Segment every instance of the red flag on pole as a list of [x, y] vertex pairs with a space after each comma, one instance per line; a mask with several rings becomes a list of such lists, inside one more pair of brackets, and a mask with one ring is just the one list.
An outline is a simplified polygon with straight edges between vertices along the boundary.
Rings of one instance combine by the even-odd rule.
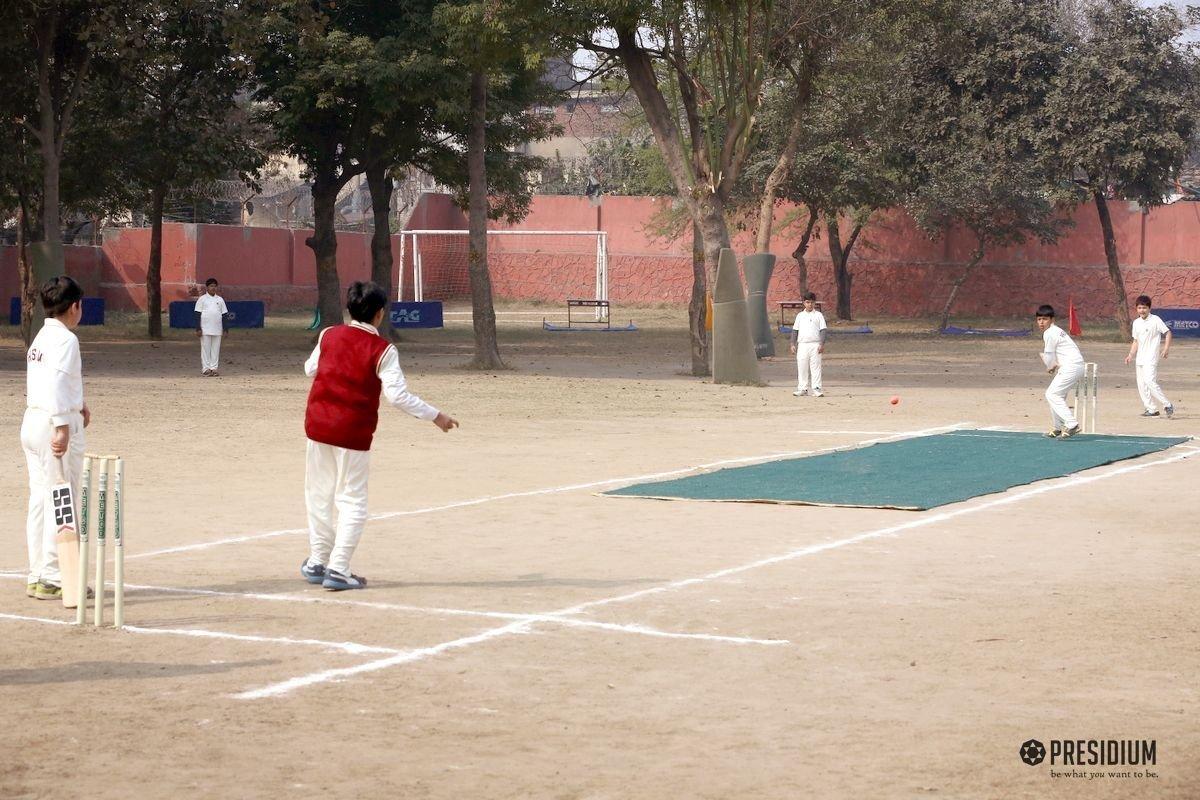
[[1069, 300], [1068, 319], [1068, 331], [1071, 336], [1082, 336], [1082, 329], [1073, 302], [1073, 298]]

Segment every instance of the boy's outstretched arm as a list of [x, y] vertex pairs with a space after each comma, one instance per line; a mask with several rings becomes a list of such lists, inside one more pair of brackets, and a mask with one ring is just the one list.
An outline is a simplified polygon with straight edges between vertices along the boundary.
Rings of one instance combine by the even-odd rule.
[[417, 418], [431, 421], [445, 433], [458, 425], [457, 420], [441, 412], [414, 394], [408, 391], [405, 377], [399, 363], [398, 354], [394, 346], [389, 346], [379, 361], [378, 374], [381, 380], [383, 393], [389, 404], [404, 411]]
[[1173, 337], [1173, 334], [1170, 328], [1168, 328], [1164, 338], [1161, 354], [1161, 358], [1166, 359], [1168, 356]]

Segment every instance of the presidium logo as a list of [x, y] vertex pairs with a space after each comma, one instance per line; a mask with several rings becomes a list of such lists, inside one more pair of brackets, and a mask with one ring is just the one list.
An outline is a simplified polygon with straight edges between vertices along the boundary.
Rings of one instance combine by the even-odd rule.
[[1030, 739], [1023, 743], [1020, 749], [1020, 757], [1028, 766], [1035, 766], [1039, 764], [1044, 760], [1045, 754], [1045, 749], [1043, 744], [1039, 741], [1035, 739]]
[[[1137, 777], [1158, 778], [1158, 773], [1144, 768], [1157, 765], [1157, 741], [1143, 739], [1103, 740], [1089, 739], [1049, 740], [1049, 748], [1037, 739], [1028, 739], [1019, 747], [1019, 755], [1022, 761], [1029, 766], [1038, 766], [1050, 755], [1051, 777], [1082, 778], [1088, 779]], [[1054, 770], [1054, 766], [1127, 768], [1101, 772], [1096, 770]], [[1130, 770], [1129, 767], [1141, 767], [1141, 770]]]

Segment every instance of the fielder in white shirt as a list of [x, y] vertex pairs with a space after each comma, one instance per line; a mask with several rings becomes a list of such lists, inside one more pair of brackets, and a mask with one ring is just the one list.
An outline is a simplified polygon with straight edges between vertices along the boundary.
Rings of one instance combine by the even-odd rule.
[[1052, 438], [1068, 438], [1080, 432], [1080, 427], [1066, 399], [1069, 393], [1082, 376], [1085, 364], [1084, 359], [1078, 347], [1066, 332], [1054, 324], [1055, 312], [1051, 305], [1041, 305], [1036, 312], [1037, 328], [1043, 332], [1044, 347], [1041, 357], [1049, 373], [1055, 376], [1045, 392], [1045, 397], [1050, 407], [1053, 428], [1046, 435]]
[[798, 373], [797, 389], [793, 392], [793, 396], [804, 396], [810, 394], [815, 397], [823, 397], [822, 382], [822, 356], [827, 333], [827, 326], [823, 314], [815, 309], [816, 295], [812, 292], [806, 292], [803, 297], [804, 308], [796, 315], [792, 328], [790, 350], [796, 357]]
[[195, 304], [196, 326], [196, 334], [201, 340], [202, 376], [218, 376], [221, 341], [229, 314], [225, 301], [216, 293], [219, 285], [215, 278], [209, 278], [206, 282], [206, 294], [200, 296]]
[[73, 488], [73, 497], [78, 498], [85, 442], [84, 429], [90, 422], [90, 413], [83, 396], [82, 365], [78, 339], [72, 331], [82, 318], [82, 289], [71, 277], [62, 276], [48, 280], [40, 289], [40, 297], [47, 318], [27, 352], [27, 401], [20, 436], [28, 468], [30, 493], [27, 518], [27, 540], [29, 560], [27, 595], [39, 599], [60, 599], [62, 578], [59, 567], [55, 524], [49, 496], [50, 487], [59, 481], [57, 459], [61, 459], [63, 475]]
[[1136, 357], [1135, 367], [1138, 391], [1145, 410], [1142, 416], [1149, 417], [1160, 416], [1154, 402], [1161, 404], [1164, 413], [1169, 419], [1174, 413], [1174, 408], [1159, 385], [1157, 375], [1159, 357], [1167, 359], [1172, 339], [1172, 332], [1158, 316], [1151, 313], [1151, 298], [1145, 294], [1135, 300], [1138, 317], [1132, 324], [1132, 341], [1130, 350], [1124, 361], [1127, 365]]

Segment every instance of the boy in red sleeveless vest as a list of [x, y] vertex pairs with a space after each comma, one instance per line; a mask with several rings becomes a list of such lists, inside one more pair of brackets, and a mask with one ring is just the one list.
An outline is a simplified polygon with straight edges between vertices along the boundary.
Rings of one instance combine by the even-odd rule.
[[381, 392], [391, 405], [432, 423], [446, 433], [459, 423], [408, 391], [396, 349], [377, 333], [388, 303], [386, 294], [373, 282], [354, 282], [347, 291], [347, 308], [353, 321], [325, 329], [305, 365], [306, 376], [315, 377], [308, 398], [305, 422], [307, 445], [305, 490], [310, 536], [310, 554], [301, 567], [301, 575], [309, 582], [334, 591], [366, 588], [366, 579], [350, 572], [350, 561], [366, 523], [370, 447], [377, 424]]

